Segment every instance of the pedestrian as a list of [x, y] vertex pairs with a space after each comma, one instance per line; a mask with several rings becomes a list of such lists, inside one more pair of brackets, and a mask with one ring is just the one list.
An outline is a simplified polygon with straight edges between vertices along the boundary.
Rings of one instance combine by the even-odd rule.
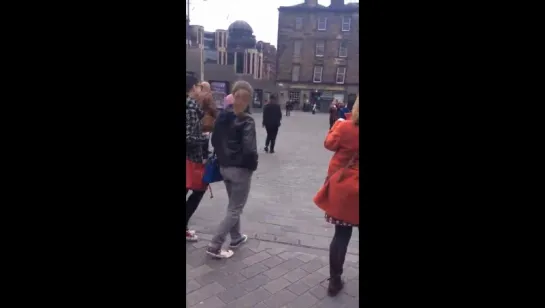
[[204, 81], [200, 83], [201, 91], [203, 92], [207, 92], [211, 93], [211, 86], [208, 82]]
[[224, 100], [224, 110], [228, 109], [228, 108], [232, 109], [233, 108], [234, 98], [232, 94], [230, 94], [226, 96]]
[[[317, 205], [325, 211], [325, 220], [335, 226], [335, 232], [329, 249], [330, 274], [328, 292], [329, 296], [336, 296], [343, 287], [343, 282], [341, 278], [348, 245], [352, 235], [353, 227], [359, 227], [359, 104], [357, 98], [352, 111], [351, 120], [337, 121], [329, 132], [324, 143], [325, 148], [335, 152], [330, 161], [326, 179], [331, 179], [331, 183], [327, 181], [323, 188], [316, 196], [314, 200]], [[327, 197], [320, 199], [319, 194], [329, 184], [329, 190], [325, 192]]]
[[267, 134], [264, 151], [269, 153], [269, 144], [270, 146], [270, 153], [275, 153], [274, 149], [279, 128], [281, 124], [282, 114], [280, 106], [277, 102], [274, 96], [271, 99], [270, 103], [266, 104], [263, 109], [263, 120], [262, 125], [266, 130]]
[[[192, 84], [191, 80], [186, 81], [186, 90], [190, 93], [186, 102], [186, 122], [185, 126], [186, 132], [186, 159], [192, 163], [203, 164], [208, 157], [208, 146], [209, 140], [207, 135], [203, 133], [201, 122], [205, 116], [205, 112], [202, 108], [202, 102], [208, 98], [209, 93], [203, 92], [200, 84]], [[191, 217], [197, 208], [206, 190], [194, 190], [186, 187], [186, 197], [191, 189], [191, 193], [186, 201], [186, 241], [197, 241], [198, 237], [195, 231], [188, 228], [188, 224]], [[186, 178], [191, 175], [186, 174]], [[190, 171], [186, 169], [186, 173]]]
[[201, 92], [198, 97], [197, 102], [200, 107], [204, 113], [204, 115], [201, 121], [201, 129], [205, 135], [210, 134], [213, 130], [216, 117], [218, 112], [215, 103], [214, 103], [212, 94], [209, 92]]
[[292, 107], [292, 103], [293, 104], [291, 100], [288, 100], [286, 104], [286, 116], [290, 116], [290, 112]]
[[250, 190], [252, 174], [257, 169], [258, 159], [255, 123], [253, 118], [244, 111], [251, 101], [253, 96], [253, 89], [247, 81], [237, 81], [234, 86], [232, 92], [234, 99], [233, 108], [224, 110], [218, 117], [212, 136], [212, 144], [215, 150], [221, 174], [224, 180], [229, 201], [227, 207], [226, 216], [220, 224], [205, 253], [217, 258], [229, 258], [234, 254], [232, 250], [223, 250], [222, 246], [229, 233], [231, 238], [230, 245], [231, 249], [237, 248], [247, 241], [248, 237], [240, 232], [241, 227], [240, 216], [247, 201]]
[[350, 112], [348, 108], [347, 108], [343, 102], [339, 102], [338, 109], [338, 118], [346, 119], [345, 113]]
[[337, 103], [336, 100], [334, 100], [331, 105], [329, 109], [329, 119], [330, 129], [331, 129], [333, 125], [338, 118], [338, 114], [336, 104]]

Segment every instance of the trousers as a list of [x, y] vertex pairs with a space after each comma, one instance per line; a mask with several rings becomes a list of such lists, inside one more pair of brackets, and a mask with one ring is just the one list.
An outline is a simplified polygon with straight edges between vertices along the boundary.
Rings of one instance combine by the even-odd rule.
[[229, 201], [228, 202], [226, 215], [220, 224], [215, 235], [211, 240], [210, 247], [214, 249], [220, 249], [225, 241], [228, 233], [230, 236], [232, 241], [237, 241], [241, 239], [242, 235], [240, 232], [241, 227], [240, 218], [247, 201], [250, 189], [253, 171], [244, 168], [230, 167], [220, 167], [220, 172], [223, 177]]
[[270, 150], [273, 151], [275, 146], [276, 138], [278, 133], [279, 127], [277, 126], [266, 126], [266, 131], [267, 133], [265, 145], [268, 148], [270, 143]]

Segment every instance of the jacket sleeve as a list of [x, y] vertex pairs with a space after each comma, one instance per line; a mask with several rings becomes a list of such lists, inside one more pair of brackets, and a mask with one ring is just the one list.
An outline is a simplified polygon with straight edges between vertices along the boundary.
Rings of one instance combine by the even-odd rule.
[[243, 132], [242, 149], [242, 153], [245, 158], [253, 162], [257, 163], [257, 159], [258, 155], [257, 152], [256, 135], [255, 122], [252, 120], [247, 122], [244, 128]]
[[282, 113], [280, 105], [278, 105], [277, 112], [278, 119], [278, 123], [280, 123], [282, 118]]
[[206, 143], [208, 139], [204, 136], [202, 134], [198, 134], [197, 125], [199, 125], [198, 117], [196, 111], [191, 109], [186, 109], [186, 145], [193, 146], [201, 146]]
[[343, 123], [342, 121], [336, 121], [328, 133], [324, 142], [324, 147], [329, 150], [332, 151], [337, 151], [340, 145], [342, 136], [341, 130], [340, 128], [342, 127]]

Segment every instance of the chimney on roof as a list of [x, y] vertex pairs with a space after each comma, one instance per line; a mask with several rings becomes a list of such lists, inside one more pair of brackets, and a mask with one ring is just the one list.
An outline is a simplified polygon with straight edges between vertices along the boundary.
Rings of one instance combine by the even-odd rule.
[[314, 7], [318, 5], [318, 1], [316, 0], [305, 0], [305, 4], [309, 6]]
[[345, 5], [344, 0], [331, 0], [330, 8], [331, 7], [343, 7]]

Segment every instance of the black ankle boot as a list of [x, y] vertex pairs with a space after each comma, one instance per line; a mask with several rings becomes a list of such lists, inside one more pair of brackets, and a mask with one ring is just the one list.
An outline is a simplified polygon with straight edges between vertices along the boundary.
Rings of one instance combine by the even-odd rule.
[[340, 277], [333, 277], [329, 279], [328, 294], [329, 296], [333, 297], [337, 295], [343, 288], [344, 284]]

